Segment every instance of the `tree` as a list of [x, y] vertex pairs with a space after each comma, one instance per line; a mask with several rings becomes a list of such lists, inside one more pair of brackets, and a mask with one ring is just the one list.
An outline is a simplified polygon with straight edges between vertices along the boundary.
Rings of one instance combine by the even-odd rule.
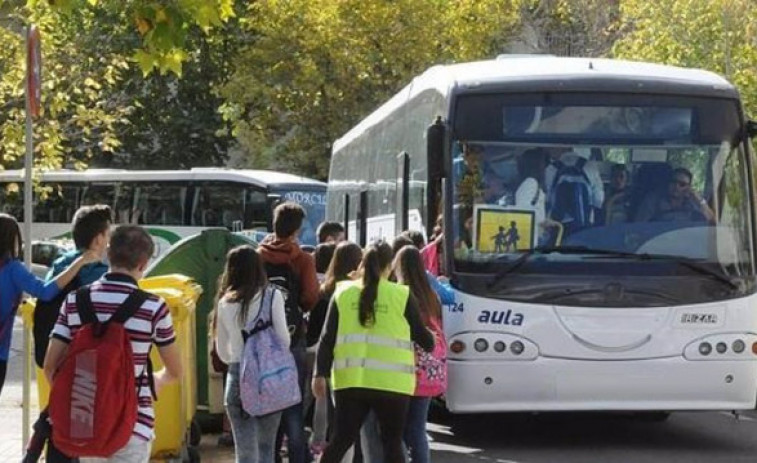
[[580, 56], [595, 57], [607, 55], [616, 38], [616, 25], [620, 14], [619, 0], [523, 0], [521, 6], [521, 16], [524, 26], [530, 37], [526, 45], [535, 51], [567, 56]]
[[[0, 104], [4, 110], [0, 114], [0, 129], [3, 139], [0, 149], [3, 168], [20, 167], [25, 150], [24, 135], [25, 110], [24, 105], [25, 46], [23, 37], [20, 33], [27, 17], [39, 26], [42, 38], [43, 73], [42, 86], [42, 116], [34, 125], [35, 151], [35, 163], [36, 167], [53, 168], [84, 162], [95, 154], [111, 152], [120, 145], [114, 131], [131, 110], [127, 100], [112, 97], [115, 88], [128, 64], [126, 57], [113, 51], [113, 43], [119, 40], [118, 29], [95, 20], [91, 12], [79, 12], [76, 21], [61, 21], [59, 13], [40, 5], [33, 12], [16, 5], [7, 12], [8, 27], [0, 29]], [[96, 49], [98, 54], [90, 53]]]
[[258, 40], [242, 50], [237, 60], [237, 69], [220, 91], [225, 100], [222, 111], [246, 156], [243, 165], [296, 172], [322, 178], [326, 178], [331, 143], [417, 74], [433, 64], [493, 57], [517, 28], [517, 9], [508, 2], [488, 0], [432, 1], [402, 0], [386, 2], [311, 0], [261, 0], [252, 4], [245, 15], [244, 22]]
[[757, 117], [757, 3], [752, 0], [670, 0], [666, 2], [650, 2], [642, 0], [622, 0], [621, 5], [621, 37], [613, 47], [613, 55], [620, 58], [643, 60], [687, 67], [695, 67], [707, 69], [725, 76], [738, 87], [748, 113]]
[[40, 0], [28, 0], [31, 10], [46, 9], [48, 4], [62, 14], [76, 14], [84, 11], [99, 12], [120, 19], [118, 26], [122, 28], [128, 25], [131, 34], [141, 40], [132, 48], [133, 58], [139, 65], [146, 76], [157, 68], [162, 75], [171, 72], [180, 76], [182, 72], [182, 63], [190, 59], [188, 35], [196, 26], [208, 34], [213, 28], [220, 26], [234, 15], [234, 0]]
[[[190, 168], [197, 166], [223, 165], [226, 161], [230, 144], [234, 141], [226, 134], [225, 123], [217, 110], [223, 101], [214, 89], [224, 83], [234, 67], [234, 58], [242, 45], [251, 39], [241, 27], [235, 16], [209, 34], [197, 29], [188, 34], [186, 45], [188, 60], [184, 63], [182, 75], [153, 73], [145, 77], [140, 70], [133, 67], [128, 70], [119, 88], [133, 99], [134, 110], [128, 116], [129, 125], [120, 126], [116, 134], [123, 145], [112, 156], [92, 161], [99, 166], [160, 169]], [[247, 0], [237, 0], [235, 7], [240, 11], [245, 11]]]

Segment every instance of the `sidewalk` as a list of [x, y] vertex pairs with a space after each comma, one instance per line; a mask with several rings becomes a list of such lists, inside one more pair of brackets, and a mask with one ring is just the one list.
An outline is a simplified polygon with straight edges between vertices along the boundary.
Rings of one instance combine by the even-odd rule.
[[[22, 432], [22, 412], [23, 390], [22, 386], [23, 372], [22, 356], [23, 336], [22, 322], [18, 319], [14, 327], [6, 381], [0, 396], [0, 419], [3, 423], [0, 427], [0, 461], [8, 462], [21, 460], [23, 453]], [[38, 413], [38, 397], [35, 383], [33, 382], [30, 396], [32, 408], [29, 421], [34, 422]]]

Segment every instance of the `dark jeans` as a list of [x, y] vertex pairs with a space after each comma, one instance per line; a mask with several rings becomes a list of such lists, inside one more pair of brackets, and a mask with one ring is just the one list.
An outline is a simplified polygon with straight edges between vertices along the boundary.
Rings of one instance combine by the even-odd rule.
[[[307, 463], [309, 454], [304, 423], [304, 407], [303, 402], [301, 402], [283, 411], [281, 421], [281, 425], [277, 437], [276, 449], [280, 449], [283, 440], [283, 436], [287, 435], [288, 463]], [[305, 346], [303, 341], [302, 345], [293, 346], [291, 349], [298, 371], [301, 391], [305, 392], [306, 355]], [[276, 453], [277, 461], [280, 461], [277, 451]]]
[[404, 441], [410, 452], [412, 463], [430, 463], [430, 454], [428, 438], [426, 431], [427, 420], [431, 397], [413, 397], [411, 400], [407, 421], [404, 433]]
[[328, 444], [320, 463], [339, 463], [345, 453], [359, 438], [361, 426], [370, 411], [374, 412], [378, 421], [381, 432], [382, 446], [384, 451], [385, 463], [401, 463], [405, 461], [402, 442], [402, 438], [410, 401], [410, 396], [389, 392], [359, 388], [351, 388], [336, 391], [335, 396], [336, 401], [335, 434], [333, 441]]

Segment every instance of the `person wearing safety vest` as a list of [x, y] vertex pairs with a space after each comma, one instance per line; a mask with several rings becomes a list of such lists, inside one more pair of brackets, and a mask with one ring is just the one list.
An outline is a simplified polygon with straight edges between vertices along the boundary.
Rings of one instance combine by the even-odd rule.
[[316, 369], [312, 385], [315, 397], [326, 397], [326, 377], [330, 372], [336, 403], [335, 434], [321, 458], [321, 463], [337, 463], [358, 438], [362, 423], [370, 411], [375, 412], [381, 431], [384, 454], [386, 463], [400, 463], [405, 461], [402, 445], [404, 426], [410, 401], [416, 387], [413, 341], [426, 351], [432, 351], [434, 344], [433, 335], [424, 326], [416, 303], [407, 287], [388, 281], [393, 257], [391, 246], [382, 241], [368, 246], [361, 263], [362, 280], [352, 282], [343, 282], [339, 284], [329, 306], [327, 319], [318, 349]]

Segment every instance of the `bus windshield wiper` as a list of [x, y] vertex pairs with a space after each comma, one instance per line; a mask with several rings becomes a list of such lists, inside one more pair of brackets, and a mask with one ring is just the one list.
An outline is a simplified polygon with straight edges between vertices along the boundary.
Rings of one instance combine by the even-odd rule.
[[629, 258], [644, 261], [668, 261], [687, 268], [703, 275], [709, 276], [719, 281], [736, 290], [741, 288], [732, 278], [723, 272], [710, 268], [702, 263], [693, 259], [680, 256], [661, 254], [635, 253], [619, 251], [601, 250], [594, 250], [589, 248], [588, 254], [594, 254], [612, 257], [614, 256], [624, 258]]
[[571, 254], [593, 253], [590, 248], [583, 246], [538, 246], [531, 249], [524, 251], [506, 267], [502, 269], [493, 276], [487, 284], [487, 288], [490, 290], [496, 289], [496, 286], [502, 281], [504, 277], [512, 273], [520, 267], [533, 256], [538, 255], [554, 253]]
[[687, 268], [704, 275], [712, 277], [734, 289], [739, 289], [739, 285], [734, 282], [732, 278], [722, 272], [711, 269], [699, 262], [680, 256], [658, 254], [636, 253], [594, 248], [583, 246], [568, 246], [546, 247], [542, 246], [525, 251], [508, 265], [497, 273], [489, 282], [487, 286], [489, 290], [495, 289], [504, 277], [512, 273], [529, 260], [532, 256], [552, 253], [569, 254], [581, 254], [608, 257], [626, 258], [643, 261], [669, 261]]

